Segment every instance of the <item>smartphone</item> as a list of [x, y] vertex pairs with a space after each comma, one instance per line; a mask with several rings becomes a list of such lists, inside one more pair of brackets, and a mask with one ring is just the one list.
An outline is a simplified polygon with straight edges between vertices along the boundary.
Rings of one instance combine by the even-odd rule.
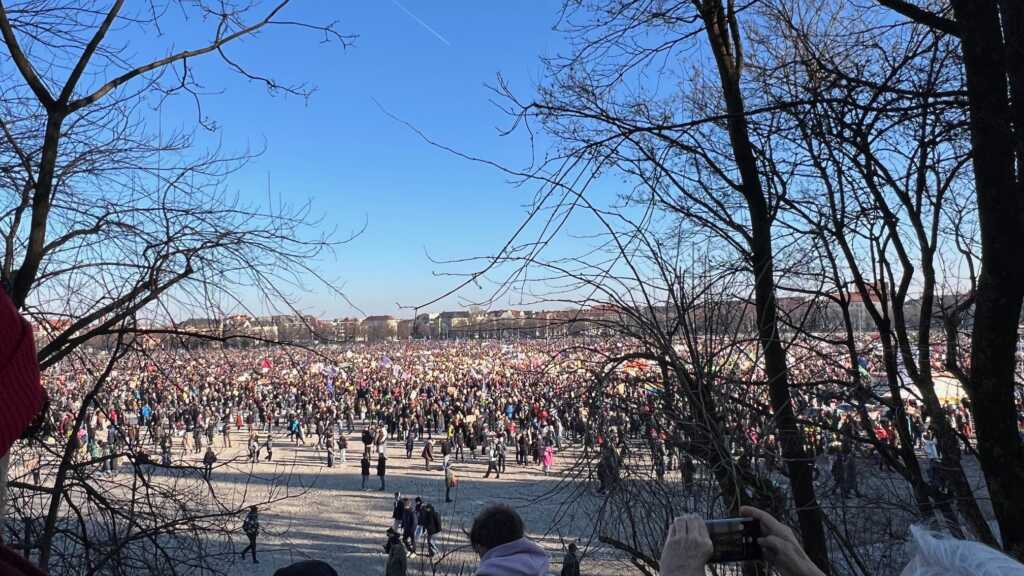
[[758, 519], [744, 518], [717, 519], [706, 521], [708, 532], [713, 545], [713, 552], [709, 562], [718, 563], [740, 562], [758, 560], [762, 558], [761, 549], [756, 540], [761, 536], [761, 529]]

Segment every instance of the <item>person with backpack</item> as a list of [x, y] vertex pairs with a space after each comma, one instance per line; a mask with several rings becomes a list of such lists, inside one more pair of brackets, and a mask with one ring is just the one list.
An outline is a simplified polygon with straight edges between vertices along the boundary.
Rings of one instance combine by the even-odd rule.
[[420, 523], [426, 536], [425, 538], [426, 542], [427, 554], [430, 558], [437, 553], [437, 547], [433, 541], [433, 537], [442, 531], [441, 516], [429, 502], [423, 505], [420, 513], [421, 517]]
[[258, 515], [258, 509], [256, 505], [251, 506], [242, 526], [243, 531], [249, 540], [248, 546], [242, 550], [241, 557], [245, 557], [246, 553], [251, 551], [253, 563], [258, 565], [259, 561], [256, 557], [256, 540], [260, 530], [260, 525]]

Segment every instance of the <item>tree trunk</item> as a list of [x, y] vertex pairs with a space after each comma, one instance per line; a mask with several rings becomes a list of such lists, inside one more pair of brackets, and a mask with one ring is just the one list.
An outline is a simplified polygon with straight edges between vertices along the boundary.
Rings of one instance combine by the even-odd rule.
[[1005, 549], [1018, 558], [1024, 558], [1024, 498], [1014, 497], [1024, 483], [1024, 452], [1018, 432], [1014, 393], [1014, 375], [1019, 323], [1023, 296], [1019, 251], [1024, 242], [1024, 225], [1022, 191], [1018, 180], [1015, 151], [1019, 143], [1013, 131], [1024, 127], [1015, 126], [1009, 95], [1009, 85], [1019, 86], [1022, 79], [1017, 76], [1019, 66], [1008, 67], [1008, 52], [1019, 49], [1021, 40], [1018, 19], [1001, 14], [995, 0], [953, 0], [953, 7], [960, 31], [969, 103], [973, 161], [980, 226], [982, 261], [976, 294], [971, 349], [971, 368], [967, 387], [976, 426], [980, 461], [986, 479]]
[[47, 220], [52, 200], [52, 188], [56, 167], [61, 128], [64, 119], [63, 112], [50, 111], [48, 114], [33, 195], [29, 236], [25, 254], [20, 267], [14, 276], [11, 297], [16, 307], [23, 307], [34, 284], [43, 255], [47, 226]]
[[832, 573], [820, 506], [817, 500], [813, 483], [813, 461], [806, 451], [803, 433], [798, 427], [789, 387], [786, 355], [778, 331], [772, 240], [772, 220], [760, 177], [745, 115], [745, 107], [740, 87], [740, 72], [742, 65], [739, 28], [733, 13], [727, 15], [720, 0], [703, 3], [702, 15], [712, 51], [716, 58], [728, 121], [730, 143], [750, 216], [751, 236], [749, 257], [754, 277], [755, 305], [758, 337], [764, 353], [764, 363], [773, 415], [778, 429], [780, 450], [787, 469], [805, 551], [813, 562], [826, 574]]

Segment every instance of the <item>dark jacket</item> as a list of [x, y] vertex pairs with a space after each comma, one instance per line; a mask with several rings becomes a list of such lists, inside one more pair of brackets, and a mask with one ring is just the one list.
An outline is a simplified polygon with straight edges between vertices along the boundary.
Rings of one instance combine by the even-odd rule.
[[260, 530], [260, 526], [257, 512], [250, 511], [247, 515], [242, 526], [243, 530], [247, 536], [254, 537], [258, 535]]
[[568, 552], [563, 559], [562, 568], [559, 576], [580, 576], [580, 563], [578, 558], [572, 552]]
[[416, 528], [416, 513], [410, 508], [403, 509], [402, 524], [403, 533], [407, 534], [412, 534]]
[[363, 458], [361, 461], [361, 474], [364, 476], [370, 476], [370, 468], [371, 468], [369, 459]]
[[420, 523], [424, 528], [428, 534], [432, 536], [442, 531], [440, 514], [435, 510], [431, 504], [425, 504], [421, 511], [421, 518]]
[[386, 475], [386, 458], [382, 456], [378, 457], [377, 464], [377, 475], [382, 477]]
[[385, 576], [406, 576], [407, 572], [407, 566], [406, 551], [403, 545], [395, 545], [391, 547], [386, 565]]

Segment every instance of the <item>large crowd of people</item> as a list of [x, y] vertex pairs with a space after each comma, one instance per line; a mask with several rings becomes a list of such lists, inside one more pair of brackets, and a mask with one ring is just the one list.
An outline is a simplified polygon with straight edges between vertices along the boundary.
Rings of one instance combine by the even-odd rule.
[[[549, 473], [566, 443], [577, 443], [599, 454], [596, 476], [600, 493], [616, 481], [628, 440], [644, 449], [658, 479], [677, 469], [683, 482], [692, 482], [700, 465], [684, 449], [686, 430], [662, 414], [660, 374], [655, 363], [636, 360], [620, 363], [595, 386], [596, 361], [630, 352], [624, 341], [610, 339], [585, 341], [547, 340], [513, 341], [413, 341], [321, 347], [314, 350], [279, 347], [217, 348], [158, 350], [121, 362], [93, 395], [94, 376], [68, 362], [49, 369], [42, 378], [50, 396], [49, 429], [54, 438], [69, 438], [79, 457], [97, 460], [106, 474], [114, 472], [126, 447], [135, 458], [168, 466], [184, 463], [200, 465], [208, 478], [221, 450], [233, 447], [241, 435], [250, 461], [273, 461], [276, 446], [313, 444], [326, 466], [360, 466], [363, 489], [386, 491], [387, 459], [403, 452], [407, 459], [422, 458], [424, 469], [438, 471], [450, 500], [458, 463], [478, 461], [487, 467], [483, 477], [500, 477], [511, 463]], [[858, 465], [888, 466], [877, 451], [848, 440], [863, 432], [863, 413], [840, 394], [826, 393], [840, 387], [821, 385], [816, 393], [795, 396], [810, 454], [832, 458], [827, 467], [832, 492], [859, 496]], [[722, 424], [734, 445], [734, 456], [769, 474], [780, 464], [771, 417], [754, 410], [725, 412]], [[793, 361], [793, 381], [842, 382], [844, 372], [824, 353]], [[905, 409], [914, 444], [930, 462], [939, 459], [930, 424], [912, 394], [907, 394]], [[875, 438], [892, 447], [900, 441], [891, 404], [868, 402], [866, 407]], [[973, 435], [969, 404], [955, 397], [946, 399], [948, 415], [969, 452]], [[880, 365], [878, 346], [865, 339], [860, 369], [874, 379], [867, 367]], [[733, 358], [727, 369], [756, 380], [758, 368]], [[80, 427], [74, 426], [87, 393], [90, 400]], [[38, 481], [42, 461], [25, 462]], [[764, 393], [748, 387], [743, 394]]]
[[[375, 466], [380, 490], [385, 492], [388, 461], [401, 445], [407, 459], [422, 458], [425, 470], [436, 470], [444, 481], [446, 503], [458, 482], [455, 467], [476, 460], [485, 478], [505, 474], [514, 451], [514, 466], [536, 467], [538, 475], [552, 473], [560, 451], [575, 444], [598, 455], [596, 473], [598, 495], [616, 487], [626, 450], [643, 453], [659, 480], [670, 470], [678, 470], [684, 484], [694, 480], [698, 465], [685, 449], [686, 425], [666, 417], [662, 370], [642, 355], [604, 367], [602, 359], [628, 357], [631, 350], [623, 340], [607, 339], [586, 341], [414, 341], [322, 347], [314, 350], [279, 347], [156, 349], [127, 358], [100, 376], [69, 359], [41, 376], [50, 400], [41, 438], [70, 442], [75, 459], [97, 461], [100, 473], [116, 474], [122, 453], [140, 464], [195, 466], [210, 481], [222, 450], [245, 448], [250, 462], [273, 461], [275, 446], [314, 444], [327, 467], [356, 465], [348, 450], [358, 457], [364, 491], [373, 489], [367, 478]], [[901, 442], [892, 429], [895, 414], [891, 399], [854, 407], [827, 382], [842, 382], [844, 373], [820, 353], [793, 363], [792, 380], [825, 382], [812, 394], [797, 394], [795, 408], [804, 421], [807, 447], [813, 455], [831, 454], [832, 490], [859, 496], [856, 462], [865, 455], [849, 448], [867, 412], [872, 435], [886, 443]], [[421, 543], [427, 556], [437, 551], [432, 537], [443, 529], [434, 504], [396, 494], [388, 544], [389, 564], [398, 564]], [[725, 411], [721, 426], [731, 429], [737, 457], [770, 475], [778, 460], [770, 419], [754, 410]], [[904, 408], [914, 444], [928, 460], [937, 458], [935, 442], [920, 408], [909, 393]], [[946, 398], [946, 408], [965, 449], [971, 450], [973, 432], [968, 402]], [[482, 558], [481, 567], [504, 564], [492, 551], [507, 544], [486, 539], [522, 538], [521, 520], [517, 534], [470, 534]], [[257, 507], [251, 508], [243, 526], [254, 563], [260, 528]], [[757, 363], [733, 359], [719, 371], [758, 381]], [[858, 367], [872, 380], [871, 365], [877, 363], [878, 347], [867, 339]], [[45, 464], [38, 456], [22, 463], [38, 484]], [[509, 554], [537, 556], [528, 542]], [[508, 509], [490, 510], [508, 521]], [[246, 438], [244, 446], [235, 448], [238, 436]], [[100, 365], [105, 360], [103, 352], [95, 352]]]

